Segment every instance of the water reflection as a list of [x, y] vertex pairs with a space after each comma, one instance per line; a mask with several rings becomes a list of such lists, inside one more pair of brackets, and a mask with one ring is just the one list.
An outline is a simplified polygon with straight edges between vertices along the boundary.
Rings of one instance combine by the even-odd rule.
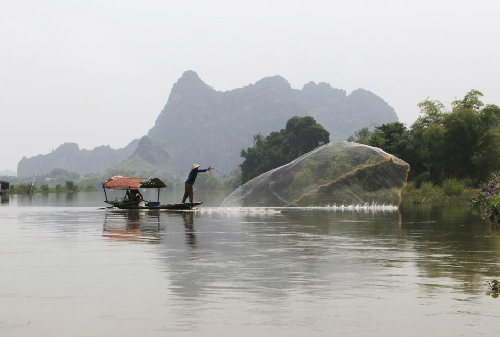
[[3, 195], [0, 195], [0, 203], [3, 204], [8, 204], [9, 202], [9, 195], [5, 194], [1, 194]]
[[66, 199], [66, 203], [71, 203], [74, 199], [74, 193], [72, 192], [67, 192], [66, 194], [65, 192]]
[[[24, 197], [23, 207], [11, 206], [19, 200], [11, 195], [10, 206], [1, 208], [0, 253], [4, 256], [2, 284], [6, 314], [37, 316], [38, 308], [49, 304], [45, 294], [60, 298], [61, 307], [54, 306], [54, 322], [74, 309], [73, 302], [84, 308], [87, 302], [100, 304], [70, 318], [82, 321], [82, 328], [127, 324], [142, 329], [147, 325], [156, 332], [164, 328], [169, 332], [208, 326], [234, 324], [236, 333], [244, 326], [304, 327], [310, 330], [327, 331], [327, 325], [333, 330], [343, 326], [344, 335], [368, 335], [373, 327], [381, 327], [373, 336], [404, 334], [411, 325], [432, 327], [436, 332], [427, 335], [459, 335], [452, 327], [459, 326], [466, 336], [478, 331], [487, 335], [499, 335], [491, 323], [498, 321], [497, 299], [493, 300], [485, 281], [500, 276], [500, 233], [467, 208], [450, 206], [403, 206], [399, 212], [373, 212], [314, 210], [245, 210], [204, 209], [198, 212], [172, 213], [156, 211], [139, 211], [103, 210], [88, 202], [93, 207], [37, 207], [43, 202], [42, 197], [33, 199], [36, 206], [24, 207], [30, 200]], [[40, 306], [24, 306], [18, 296], [24, 296]], [[366, 329], [359, 333], [360, 316]], [[39, 325], [46, 317], [38, 316], [36, 321]], [[61, 203], [65, 203], [66, 195], [60, 194]], [[292, 331], [279, 330], [274, 336]], [[49, 198], [48, 203], [57, 204], [57, 200]]]
[[183, 219], [185, 231], [186, 243], [194, 249], [197, 249], [197, 240], [195, 231], [194, 226], [194, 212], [187, 212], [185, 213], [181, 213]]
[[[168, 226], [171, 221], [181, 219], [184, 226], [185, 240], [186, 245], [193, 249], [197, 249], [197, 238], [194, 225], [194, 220], [195, 216], [194, 212], [162, 212], [158, 210], [130, 210], [126, 211], [120, 210], [108, 210], [104, 216], [103, 235], [105, 237], [124, 241], [158, 243], [162, 241], [162, 237], [168, 234]], [[169, 241], [165, 237], [163, 241]]]
[[[114, 240], [160, 244], [157, 252], [161, 270], [166, 271], [173, 285], [172, 291], [180, 296], [191, 298], [217, 290], [221, 284], [267, 297], [281, 297], [298, 290], [326, 295], [334, 289], [352, 286], [346, 281], [356, 277], [363, 284], [374, 284], [380, 287], [394, 287], [393, 280], [380, 278], [380, 273], [390, 276], [399, 274], [413, 264], [420, 273], [419, 284], [426, 293], [442, 291], [442, 286], [471, 294], [483, 293], [485, 277], [494, 278], [500, 274], [500, 234], [464, 207], [429, 207], [402, 208], [400, 212], [354, 212], [288, 211], [273, 215], [240, 214], [228, 219], [227, 215], [219, 214], [208, 216], [194, 212], [172, 213], [153, 211], [107, 211], [104, 219], [103, 236]], [[454, 282], [436, 282], [431, 279], [450, 280]], [[200, 220], [201, 230], [195, 225]]]
[[[157, 252], [161, 268], [168, 275], [172, 292], [182, 298], [202, 298], [212, 295], [223, 295], [224, 289], [231, 289], [232, 296], [244, 297], [250, 294], [263, 301], [287, 299], [298, 293], [324, 297], [332, 296], [342, 289], [352, 289], [353, 295], [366, 291], [352, 288], [351, 279], [358, 279], [362, 282], [374, 282], [379, 276], [372, 271], [379, 268], [380, 261], [387, 260], [387, 252], [393, 248], [394, 240], [386, 240], [399, 225], [399, 215], [392, 212], [378, 218], [378, 235], [374, 237], [377, 225], [367, 231], [366, 227], [379, 215], [352, 213], [346, 214], [314, 211], [310, 212], [295, 211], [273, 215], [238, 215], [228, 219], [227, 215], [216, 214], [208, 218], [195, 213], [166, 215], [165, 220], [169, 223], [162, 227], [161, 244]], [[184, 229], [185, 246], [180, 239], [178, 227], [182, 223]], [[203, 230], [194, 230], [195, 221], [201, 221]]]
[[[466, 207], [459, 205], [440, 206], [436, 205], [423, 205], [418, 207], [402, 207], [403, 221], [402, 228], [406, 230], [409, 238], [412, 243], [412, 248], [417, 254], [413, 260], [421, 273], [421, 277], [444, 280], [449, 279], [456, 282], [447, 285], [471, 294], [481, 294], [485, 278], [496, 278], [500, 273], [500, 234], [487, 222], [481, 220], [479, 216]], [[423, 286], [430, 292], [437, 292], [443, 290], [435, 288], [443, 285], [428, 280]]]
[[118, 210], [114, 211], [110, 210], [105, 212], [103, 228], [103, 236], [109, 238], [122, 241], [139, 242], [158, 243], [160, 235], [160, 214], [158, 210], [139, 211], [137, 210], [124, 211]]

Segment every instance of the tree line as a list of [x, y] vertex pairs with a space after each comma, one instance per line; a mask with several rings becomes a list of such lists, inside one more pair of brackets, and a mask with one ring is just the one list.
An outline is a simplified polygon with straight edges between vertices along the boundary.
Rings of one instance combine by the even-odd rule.
[[427, 181], [437, 184], [449, 178], [463, 179], [468, 185], [475, 186], [486, 181], [489, 177], [500, 169], [500, 108], [492, 104], [486, 105], [481, 101], [482, 93], [476, 90], [470, 90], [463, 99], [453, 101], [449, 111], [441, 101], [427, 99], [419, 103], [420, 115], [416, 121], [409, 127], [399, 122], [390, 123], [377, 127], [372, 130], [366, 127], [359, 130], [347, 140], [381, 148], [381, 149], [409, 163], [411, 168], [408, 179], [418, 184]]
[[67, 181], [63, 184], [57, 184], [51, 187], [47, 184], [35, 185], [30, 184], [32, 183], [23, 183], [11, 184], [9, 190], [9, 194], [20, 194], [43, 193], [72, 193], [82, 191], [87, 191], [87, 192], [96, 190], [94, 184], [88, 184], [84, 186], [78, 185], [72, 181]]
[[[416, 121], [409, 127], [399, 122], [388, 123], [371, 129], [367, 127], [361, 129], [347, 139], [350, 141], [377, 147], [409, 163], [411, 168], [408, 178], [418, 186], [425, 181], [440, 184], [447, 179], [458, 179], [470, 186], [477, 186], [496, 174], [500, 174], [500, 108], [493, 104], [485, 105], [480, 98], [484, 95], [476, 90], [471, 90], [461, 99], [453, 101], [449, 110], [441, 101], [428, 99], [419, 103], [420, 114]], [[253, 146], [241, 151], [241, 156], [244, 160], [241, 166], [241, 182], [244, 183], [261, 174], [285, 164], [318, 147], [329, 142], [329, 133], [311, 117], [295, 117], [287, 121], [285, 129], [265, 135], [255, 134]]]

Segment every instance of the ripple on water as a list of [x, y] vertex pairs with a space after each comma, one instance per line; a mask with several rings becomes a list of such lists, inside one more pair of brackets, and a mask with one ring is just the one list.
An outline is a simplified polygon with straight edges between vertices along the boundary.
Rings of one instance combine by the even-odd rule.
[[[23, 207], [0, 208], [4, 220], [0, 228], [0, 277], [2, 323], [8, 325], [30, 319], [33, 336], [59, 327], [58, 333], [73, 335], [79, 330], [97, 336], [103, 331], [115, 331], [117, 325], [126, 327], [121, 335], [164, 335], [165, 331], [200, 334], [215, 326], [226, 328], [233, 335], [256, 330], [258, 335], [280, 335], [294, 328], [306, 334], [316, 330], [317, 335], [330, 335], [332, 331], [349, 335], [400, 335], [448, 335], [481, 333], [491, 335], [497, 333], [497, 301], [486, 294], [484, 280], [500, 273], [499, 237], [472, 214], [441, 211], [425, 212], [421, 209], [359, 208], [308, 208], [288, 209], [248, 208], [242, 209], [209, 207], [186, 213], [108, 211], [82, 207]], [[40, 310], [50, 306], [50, 312]]]

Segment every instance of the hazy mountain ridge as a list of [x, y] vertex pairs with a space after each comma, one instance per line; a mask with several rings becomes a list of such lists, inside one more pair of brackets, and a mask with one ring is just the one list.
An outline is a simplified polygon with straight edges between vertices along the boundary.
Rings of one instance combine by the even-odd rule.
[[17, 173], [11, 170], [7, 169], [3, 170], [0, 171], [0, 176], [9, 177], [9, 176], [13, 177], [17, 177]]
[[18, 165], [18, 176], [27, 176], [48, 174], [56, 167], [83, 175], [92, 173], [99, 174], [126, 170], [148, 175], [153, 172], [170, 179], [179, 178], [179, 172], [188, 172], [193, 163], [215, 166], [223, 172], [231, 172], [242, 162], [240, 151], [252, 145], [254, 135], [258, 133], [266, 134], [282, 129], [289, 117], [311, 115], [330, 132], [330, 140], [343, 140], [364, 126], [377, 125], [398, 120], [394, 110], [378, 96], [364, 89], [358, 89], [347, 95], [345, 90], [333, 88], [330, 84], [310, 82], [304, 85], [302, 89], [293, 89], [286, 79], [280, 76], [267, 77], [247, 86], [223, 92], [215, 90], [200, 79], [194, 71], [186, 71], [174, 85], [164, 108], [148, 133], [149, 138], [141, 138], [142, 146], [138, 148], [139, 140], [134, 140], [124, 148], [115, 150], [108, 146], [100, 146], [90, 150], [80, 149], [76, 143], [64, 143], [51, 153], [22, 159]]
[[167, 103], [147, 135], [165, 142], [177, 168], [187, 170], [192, 163], [215, 166], [227, 172], [237, 167], [241, 162], [240, 151], [253, 143], [253, 135], [260, 133], [266, 134], [283, 128], [287, 120], [294, 115], [300, 116], [311, 115], [331, 133], [331, 140], [342, 140], [364, 126], [378, 125], [399, 120], [394, 109], [376, 95], [364, 89], [357, 89], [347, 96], [344, 90], [332, 88], [330, 84], [309, 82], [301, 89], [292, 89], [289, 83], [281, 76], [267, 77], [245, 87], [223, 92], [215, 90], [201, 80], [194, 71], [186, 71], [173, 87]]
[[166, 145], [160, 141], [152, 139], [147, 136], [143, 136], [139, 141], [136, 149], [132, 155], [126, 159], [120, 164], [108, 171], [122, 172], [137, 172], [134, 174], [150, 177], [158, 177], [173, 181], [181, 179], [180, 175], [174, 167], [173, 162], [166, 148]]
[[42, 175], [50, 173], [53, 169], [60, 168], [68, 171], [80, 173], [80, 175], [102, 173], [108, 169], [114, 167], [130, 156], [134, 152], [140, 140], [134, 140], [125, 147], [116, 150], [107, 145], [105, 146], [99, 146], [91, 150], [82, 149], [75, 143], [64, 143], [50, 153], [43, 155], [39, 155], [29, 158], [23, 157], [18, 164], [17, 171], [19, 177], [23, 176]]

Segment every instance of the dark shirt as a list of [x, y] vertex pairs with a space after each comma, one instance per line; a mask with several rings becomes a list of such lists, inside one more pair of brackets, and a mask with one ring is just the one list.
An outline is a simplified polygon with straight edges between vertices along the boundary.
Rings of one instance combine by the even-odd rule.
[[185, 182], [190, 184], [194, 184], [195, 181], [197, 176], [198, 172], [205, 172], [209, 169], [201, 169], [198, 168], [191, 170], [187, 179]]

